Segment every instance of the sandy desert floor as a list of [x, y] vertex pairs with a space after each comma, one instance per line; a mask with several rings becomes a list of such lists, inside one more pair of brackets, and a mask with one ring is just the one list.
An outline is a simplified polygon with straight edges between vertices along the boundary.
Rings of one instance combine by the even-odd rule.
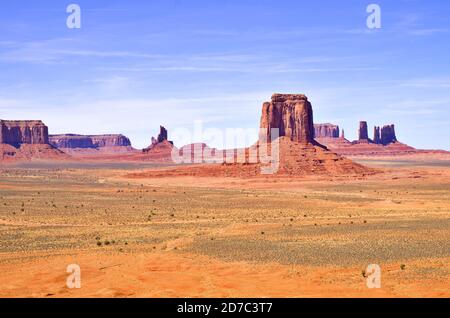
[[[132, 165], [66, 164], [58, 167], [48, 163], [0, 167], [0, 297], [450, 297], [450, 160], [378, 159], [365, 158], [360, 162], [380, 169], [382, 173], [361, 177], [314, 177], [300, 178], [262, 177], [250, 179], [193, 177], [148, 178], [147, 166]], [[363, 272], [368, 264], [379, 264], [382, 272], [380, 289], [368, 289]], [[81, 269], [81, 289], [66, 288], [66, 266], [77, 263]]]

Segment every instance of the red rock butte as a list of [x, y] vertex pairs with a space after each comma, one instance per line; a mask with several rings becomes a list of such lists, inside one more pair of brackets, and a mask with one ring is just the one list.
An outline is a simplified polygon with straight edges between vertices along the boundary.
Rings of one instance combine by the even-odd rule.
[[0, 120], [0, 143], [4, 144], [8, 144], [13, 146], [18, 147], [22, 144], [48, 144], [49, 140], [48, 132], [48, 128], [42, 121], [38, 120]]
[[[133, 177], [160, 177], [172, 175], [185, 176], [199, 176], [252, 177], [268, 175], [262, 173], [262, 167], [273, 166], [275, 161], [276, 170], [268, 174], [292, 176], [315, 175], [342, 175], [367, 174], [374, 173], [374, 171], [328, 150], [325, 146], [321, 145], [314, 140], [313, 111], [312, 106], [305, 95], [299, 94], [273, 94], [271, 101], [263, 104], [260, 124], [261, 132], [259, 141], [254, 145], [245, 149], [234, 149], [219, 151], [219, 154], [231, 154], [234, 159], [222, 164], [207, 164], [185, 167], [173, 168], [162, 171], [155, 171], [133, 174]], [[279, 128], [279, 138], [271, 138], [271, 128]], [[198, 151], [204, 156], [203, 150], [209, 148], [204, 144]], [[267, 156], [263, 161], [260, 156], [267, 154], [272, 162], [267, 163]], [[183, 147], [183, 151], [192, 151], [193, 147]]]
[[271, 141], [271, 129], [278, 128], [280, 137], [285, 136], [289, 138], [290, 140], [303, 143], [314, 143], [314, 136], [313, 113], [312, 106], [305, 95], [301, 94], [273, 94], [270, 102], [264, 102], [262, 109], [262, 114], [260, 124], [260, 128], [265, 131], [266, 140]]
[[49, 144], [48, 128], [41, 120], [0, 120], [0, 161], [6, 161], [40, 159], [61, 159], [68, 158], [69, 156]]

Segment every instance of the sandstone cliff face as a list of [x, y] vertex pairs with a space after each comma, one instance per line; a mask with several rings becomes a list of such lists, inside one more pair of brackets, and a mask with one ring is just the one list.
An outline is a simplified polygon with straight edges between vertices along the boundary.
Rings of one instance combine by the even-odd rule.
[[273, 94], [270, 102], [264, 102], [262, 109], [262, 114], [259, 128], [264, 129], [265, 136], [269, 142], [271, 139], [271, 128], [278, 128], [280, 137], [285, 136], [289, 138], [293, 141], [304, 143], [314, 143], [314, 135], [313, 114], [312, 107], [306, 96], [301, 94]]
[[0, 143], [4, 144], [8, 144], [13, 146], [18, 147], [23, 144], [48, 144], [49, 140], [48, 133], [48, 128], [43, 122], [39, 120], [27, 121], [28, 120], [20, 121], [0, 120]]
[[314, 124], [315, 139], [316, 138], [339, 138], [340, 132], [339, 126], [327, 123], [325, 124]]
[[367, 122], [365, 121], [361, 121], [359, 125], [358, 136], [358, 140], [361, 141], [365, 141], [369, 139], [368, 136], [368, 129]]
[[126, 136], [122, 135], [85, 135], [66, 134], [62, 135], [51, 135], [49, 139], [50, 143], [54, 146], [58, 148], [94, 148], [117, 147], [127, 147], [131, 146], [131, 142]]
[[397, 140], [395, 132], [395, 127], [392, 123], [391, 125], [386, 125], [381, 128], [380, 139], [381, 144], [386, 145], [390, 144], [391, 143], [397, 142]]

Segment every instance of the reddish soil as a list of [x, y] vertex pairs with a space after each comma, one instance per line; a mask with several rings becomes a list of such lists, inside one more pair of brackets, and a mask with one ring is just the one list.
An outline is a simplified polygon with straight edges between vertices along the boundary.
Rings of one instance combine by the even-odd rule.
[[270, 145], [257, 145], [243, 151], [241, 160], [237, 160], [239, 156], [236, 150], [231, 163], [213, 164], [208, 164], [170, 168], [162, 170], [148, 171], [141, 173], [133, 173], [128, 176], [135, 178], [151, 176], [154, 177], [177, 176], [204, 176], [217, 177], [221, 176], [228, 177], [250, 177], [265, 176], [273, 173], [262, 173], [262, 169], [272, 166], [276, 167], [275, 172], [276, 175], [295, 175], [299, 176], [308, 175], [363, 175], [372, 174], [377, 171], [363, 166], [316, 145], [294, 142], [286, 137], [279, 138], [279, 165], [268, 163], [261, 163], [258, 154], [262, 147], [266, 147], [269, 157], [272, 150]]
[[10, 145], [6, 144], [0, 144], [0, 163], [8, 163], [27, 160], [35, 159], [58, 160], [66, 160], [71, 157], [64, 152], [49, 145], [43, 144], [23, 144], [20, 148], [16, 148]]

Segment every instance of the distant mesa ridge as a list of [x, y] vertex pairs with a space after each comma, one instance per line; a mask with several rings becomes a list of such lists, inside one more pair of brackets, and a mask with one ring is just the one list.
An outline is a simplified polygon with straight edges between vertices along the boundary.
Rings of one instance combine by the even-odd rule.
[[315, 138], [339, 138], [340, 134], [340, 129], [338, 125], [330, 124], [331, 123], [327, 123], [323, 124], [314, 124], [314, 134]]
[[111, 147], [131, 147], [131, 143], [129, 138], [121, 134], [88, 135], [68, 134], [63, 134], [59, 135], [50, 135], [49, 138], [50, 144], [58, 148], [65, 148], [72, 149], [76, 148], [93, 149]]

